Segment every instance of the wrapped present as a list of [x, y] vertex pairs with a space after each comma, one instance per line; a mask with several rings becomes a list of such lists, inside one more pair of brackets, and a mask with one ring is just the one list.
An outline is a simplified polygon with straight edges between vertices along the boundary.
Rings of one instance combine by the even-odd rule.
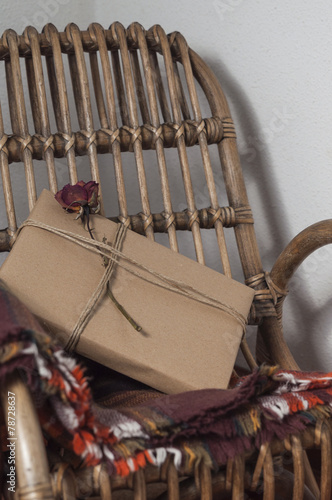
[[[44, 190], [26, 222], [23, 226], [10, 254], [0, 269], [0, 277], [40, 320], [44, 327], [58, 339], [67, 350], [74, 350], [83, 355], [166, 393], [173, 393], [204, 388], [227, 388], [254, 294], [251, 289], [154, 242], [98, 215], [90, 216], [94, 239], [90, 237], [82, 222], [63, 210], [49, 191]], [[142, 329], [138, 332], [128, 320], [129, 315]], [[117, 303], [124, 307], [127, 317], [116, 306], [110, 297], [114, 297]]]

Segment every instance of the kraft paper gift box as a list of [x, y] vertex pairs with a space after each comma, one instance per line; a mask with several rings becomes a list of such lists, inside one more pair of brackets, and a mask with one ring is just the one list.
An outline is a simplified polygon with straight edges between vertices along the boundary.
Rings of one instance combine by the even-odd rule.
[[[111, 291], [116, 299], [142, 328], [140, 332], [136, 331], [104, 291], [94, 307], [90, 318], [80, 336], [74, 350], [85, 356], [166, 393], [171, 393], [204, 388], [227, 388], [243, 332], [243, 318], [247, 318], [254, 292], [247, 287], [127, 229], [121, 249], [126, 258], [119, 257], [110, 280]], [[40, 227], [23, 227], [12, 250], [0, 270], [0, 277], [39, 319], [48, 332], [52, 332], [62, 345], [66, 345], [82, 313], [105, 273], [105, 265], [98, 250], [92, 251]], [[89, 239], [89, 234], [80, 220], [75, 220], [75, 214], [65, 213], [49, 191], [44, 190], [28, 219]], [[95, 239], [113, 244], [118, 225], [101, 216], [93, 215], [89, 218]], [[168, 279], [160, 281], [159, 274]], [[140, 264], [133, 264], [128, 258]]]

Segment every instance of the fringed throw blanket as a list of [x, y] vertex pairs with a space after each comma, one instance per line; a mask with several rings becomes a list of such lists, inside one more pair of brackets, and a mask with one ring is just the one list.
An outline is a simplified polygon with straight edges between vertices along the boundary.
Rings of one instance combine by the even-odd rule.
[[279, 371], [276, 367], [264, 366], [242, 380], [231, 390], [210, 389], [166, 396], [132, 381], [128, 391], [128, 380], [108, 371], [108, 379], [99, 375], [102, 385], [95, 384], [95, 400], [103, 392], [103, 401], [98, 405], [93, 398], [86, 372], [77, 361], [64, 353], [41, 328], [36, 320], [29, 312], [0, 282], [0, 384], [12, 370], [18, 369], [30, 388], [45, 435], [49, 442], [55, 441], [65, 448], [72, 451], [84, 465], [96, 465], [102, 461], [106, 463], [111, 474], [126, 475], [149, 463], [162, 464], [168, 452], [173, 454], [176, 466], [191, 465], [202, 460], [211, 467], [216, 467], [246, 450], [256, 450], [263, 442], [269, 442], [276, 437], [283, 439], [290, 433], [296, 433], [320, 418], [330, 415], [332, 400], [332, 374]]

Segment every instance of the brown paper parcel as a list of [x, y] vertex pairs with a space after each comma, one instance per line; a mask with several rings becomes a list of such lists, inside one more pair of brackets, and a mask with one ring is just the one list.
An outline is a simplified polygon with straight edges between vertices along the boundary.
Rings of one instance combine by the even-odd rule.
[[[95, 307], [90, 320], [81, 335], [75, 351], [83, 355], [166, 393], [171, 393], [204, 388], [226, 388], [228, 384], [243, 333], [243, 325], [229, 313], [149, 282], [154, 277], [120, 258], [111, 279], [111, 290], [117, 300], [143, 329], [137, 332], [104, 292]], [[17, 296], [37, 315], [46, 329], [52, 332], [64, 346], [67, 342], [79, 318], [105, 271], [101, 255], [84, 248], [73, 242], [38, 227], [23, 227], [10, 254], [1, 268], [0, 276]], [[246, 318], [253, 298], [253, 291], [247, 287], [127, 229], [122, 246], [123, 254], [152, 270], [178, 282], [183, 282], [207, 296], [233, 308]], [[88, 238], [90, 237], [80, 220], [75, 220], [75, 214], [65, 213], [49, 191], [44, 190], [28, 218]], [[113, 243], [118, 225], [101, 216], [93, 215], [90, 221], [96, 240], [101, 241], [106, 237], [109, 244]], [[123, 262], [143, 277], [136, 276], [122, 267]]]

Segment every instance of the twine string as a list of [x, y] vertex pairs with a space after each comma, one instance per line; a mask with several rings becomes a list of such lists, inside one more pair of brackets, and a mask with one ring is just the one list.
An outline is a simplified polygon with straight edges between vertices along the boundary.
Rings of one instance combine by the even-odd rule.
[[[63, 230], [35, 220], [28, 219], [20, 226], [19, 231], [28, 226], [36, 227], [47, 231], [74, 243], [86, 249], [104, 256], [109, 260], [102, 277], [87, 303], [76, 324], [65, 347], [69, 352], [74, 350], [84, 329], [89, 321], [96, 305], [105, 291], [114, 269], [115, 264], [119, 266], [131, 274], [152, 284], [220, 310], [233, 317], [241, 326], [244, 331], [247, 320], [243, 315], [232, 306], [217, 299], [185, 283], [166, 276], [151, 269], [125, 254], [119, 249], [121, 246], [126, 233], [126, 228], [121, 222], [118, 225], [114, 246], [88, 238], [69, 231]], [[146, 273], [146, 275], [142, 274], [142, 271]]]
[[[94, 291], [80, 315], [72, 332], [64, 348], [66, 351], [71, 352], [75, 349], [82, 333], [89, 321], [96, 305], [97, 304], [109, 283], [117, 261], [116, 259], [110, 259], [107, 265], [104, 273], [98, 285]], [[114, 243], [114, 249], [120, 249], [125, 235], [124, 227], [122, 224], [118, 224], [117, 230]]]

